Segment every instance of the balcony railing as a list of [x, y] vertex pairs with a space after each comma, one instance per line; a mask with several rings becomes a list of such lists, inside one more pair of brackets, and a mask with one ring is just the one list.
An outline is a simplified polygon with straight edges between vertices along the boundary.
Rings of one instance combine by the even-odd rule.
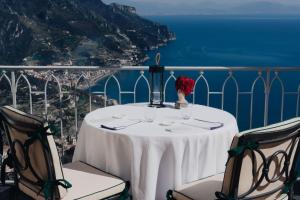
[[[19, 109], [35, 114], [41, 115], [55, 122], [60, 130], [61, 139], [72, 133], [78, 133], [80, 122], [85, 114], [99, 107], [106, 106], [114, 99], [120, 104], [125, 103], [144, 101], [149, 101], [150, 95], [148, 72], [148, 66], [125, 66], [117, 68], [106, 68], [95, 66], [0, 66], [0, 105], [10, 104]], [[174, 101], [174, 81], [180, 75], [187, 75], [192, 77], [197, 81], [193, 92], [189, 99], [190, 103], [197, 103], [215, 107], [231, 112], [237, 119], [241, 130], [269, 124], [299, 115], [300, 81], [300, 67], [274, 67], [270, 68], [250, 67], [227, 67], [209, 66], [205, 67], [175, 66], [165, 66], [166, 76], [164, 88], [165, 94], [165, 101]], [[101, 81], [97, 81], [100, 77], [104, 77]]]

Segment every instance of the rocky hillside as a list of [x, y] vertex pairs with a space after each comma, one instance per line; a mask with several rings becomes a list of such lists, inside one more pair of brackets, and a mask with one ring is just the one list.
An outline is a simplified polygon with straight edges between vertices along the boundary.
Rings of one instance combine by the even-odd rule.
[[167, 27], [142, 18], [137, 15], [135, 8], [117, 4], [106, 5], [100, 0], [0, 0], [0, 65], [48, 65], [52, 64], [57, 65], [107, 65], [138, 64], [145, 56], [144, 51], [164, 44], [168, 41], [173, 38], [173, 34], [169, 31]]

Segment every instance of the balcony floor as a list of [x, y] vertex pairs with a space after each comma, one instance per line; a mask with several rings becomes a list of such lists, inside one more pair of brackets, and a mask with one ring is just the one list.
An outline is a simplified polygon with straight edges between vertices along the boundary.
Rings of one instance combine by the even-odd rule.
[[[9, 186], [6, 186], [0, 185], [0, 199], [14, 200], [16, 199], [10, 198], [9, 197]], [[294, 191], [295, 189], [295, 193], [297, 196], [293, 199], [298, 200], [300, 200], [300, 183], [299, 181], [297, 185], [297, 182], [295, 187]], [[33, 200], [29, 197], [27, 197], [27, 196], [20, 193], [18, 196], [17, 200]]]

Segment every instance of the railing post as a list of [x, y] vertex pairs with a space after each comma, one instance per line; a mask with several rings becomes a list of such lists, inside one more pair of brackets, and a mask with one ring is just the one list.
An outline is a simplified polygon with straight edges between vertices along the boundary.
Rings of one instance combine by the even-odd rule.
[[13, 71], [11, 71], [11, 91], [12, 95], [13, 107], [16, 108], [17, 106], [17, 101], [16, 94], [17, 90], [16, 85], [16, 81], [15, 72]]
[[87, 74], [87, 77], [89, 80], [88, 84], [89, 82], [89, 110], [91, 113], [92, 109], [92, 101], [91, 86], [90, 84], [91, 82], [90, 83], [91, 79], [90, 69]]
[[264, 118], [264, 126], [267, 126], [268, 125], [268, 121], [269, 107], [269, 102], [270, 86], [270, 75], [271, 71], [270, 68], [267, 68], [266, 71], [266, 80], [265, 95], [265, 103]]
[[63, 126], [63, 118], [62, 105], [62, 101], [63, 95], [60, 90], [60, 102], [59, 106], [60, 104], [59, 108], [60, 122], [61, 135], [62, 147], [62, 156], [64, 156], [64, 148], [65, 142], [64, 138], [65, 139], [64, 135]]
[[76, 137], [76, 141], [78, 138], [78, 120], [77, 116], [78, 118], [78, 114], [77, 105], [78, 107], [77, 102], [77, 86], [78, 85], [74, 86], [74, 94], [73, 92], [74, 96], [73, 94], [75, 109], [75, 117], [74, 115], [75, 119], [75, 127]]
[[299, 115], [299, 107], [300, 93], [300, 85], [298, 85], [297, 96], [296, 110], [296, 115], [294, 116], [298, 117]]

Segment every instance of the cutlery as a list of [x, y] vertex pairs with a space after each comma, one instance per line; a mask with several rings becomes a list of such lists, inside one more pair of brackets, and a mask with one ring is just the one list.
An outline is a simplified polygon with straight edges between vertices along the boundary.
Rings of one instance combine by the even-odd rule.
[[166, 128], [165, 131], [173, 133], [172, 132], [174, 131], [172, 129]]
[[119, 130], [124, 129], [133, 125], [135, 125], [142, 122], [143, 121], [139, 121], [135, 122], [125, 126], [117, 126], [113, 127], [107, 126], [102, 124], [101, 127], [102, 128], [110, 130]]
[[214, 126], [210, 128], [212, 130], [222, 127], [224, 124], [220, 122], [216, 122], [204, 120], [196, 118], [194, 118], [194, 120], [203, 122], [208, 123], [215, 124], [219, 124], [216, 126]]
[[198, 125], [191, 124], [184, 122], [182, 122], [182, 124], [193, 127], [201, 128], [207, 130], [214, 130], [223, 126], [223, 123], [217, 122], [212, 122], [199, 119], [195, 119], [195, 120], [207, 123], [209, 123], [214, 124], [212, 123], [218, 124], [217, 126], [207, 127], [202, 126]]

